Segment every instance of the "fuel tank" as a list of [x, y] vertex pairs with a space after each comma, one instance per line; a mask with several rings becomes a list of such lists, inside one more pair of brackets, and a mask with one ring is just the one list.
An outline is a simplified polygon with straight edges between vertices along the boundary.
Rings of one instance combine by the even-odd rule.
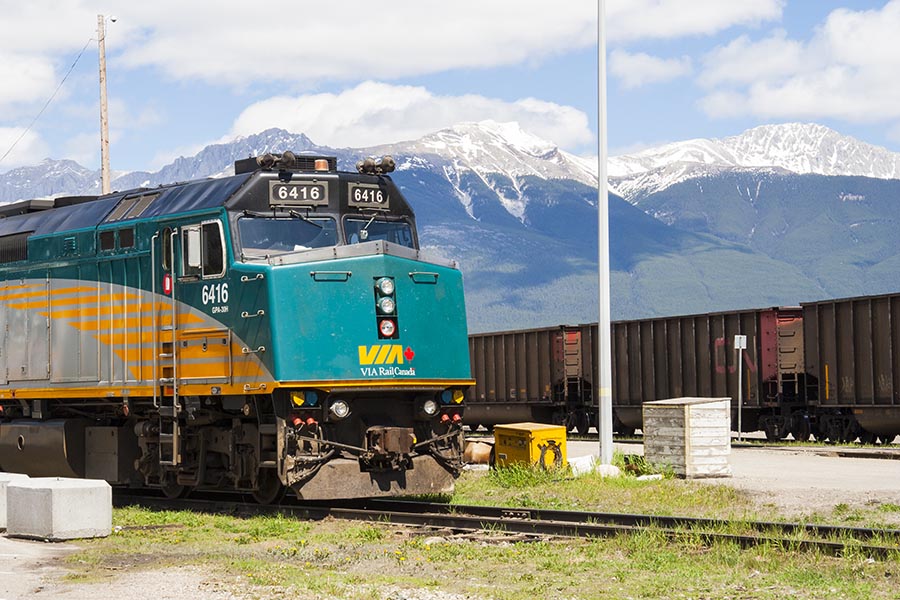
[[21, 473], [34, 477], [71, 477], [80, 478], [85, 476], [85, 436], [86, 420], [64, 419], [43, 421], [23, 419], [0, 424], [0, 469], [6, 472]]

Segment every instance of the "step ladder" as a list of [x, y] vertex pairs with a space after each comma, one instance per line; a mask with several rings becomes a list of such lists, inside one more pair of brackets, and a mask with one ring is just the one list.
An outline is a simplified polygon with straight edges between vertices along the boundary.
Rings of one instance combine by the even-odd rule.
[[178, 392], [176, 344], [175, 339], [175, 328], [171, 324], [160, 327], [161, 333], [158, 357], [159, 371], [157, 380], [160, 392], [158, 409], [159, 415], [159, 465], [178, 466], [181, 462], [181, 430], [179, 422], [179, 418], [182, 411]]

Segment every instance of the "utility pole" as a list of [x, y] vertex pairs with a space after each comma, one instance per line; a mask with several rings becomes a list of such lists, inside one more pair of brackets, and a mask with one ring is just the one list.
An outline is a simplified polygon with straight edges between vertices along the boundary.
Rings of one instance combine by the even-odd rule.
[[598, 425], [599, 437], [599, 458], [602, 465], [610, 465], [613, 457], [611, 378], [610, 269], [609, 236], [608, 186], [607, 177], [607, 113], [605, 0], [599, 0], [598, 11], [598, 143], [598, 237], [599, 289], [598, 354], [597, 358], [598, 364], [599, 385], [595, 382], [594, 389], [598, 396], [599, 421]]
[[100, 116], [101, 138], [101, 190], [104, 195], [110, 193], [110, 175], [109, 144], [107, 102], [106, 67], [105, 46], [105, 18], [102, 14], [98, 16], [99, 73], [100, 91]]

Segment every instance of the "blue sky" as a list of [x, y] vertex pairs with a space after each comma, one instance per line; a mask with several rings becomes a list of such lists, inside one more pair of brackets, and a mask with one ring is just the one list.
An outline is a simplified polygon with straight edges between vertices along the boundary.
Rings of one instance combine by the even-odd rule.
[[[179, 155], [190, 155], [206, 145], [274, 127], [305, 133], [318, 143], [337, 147], [373, 145], [415, 138], [462, 121], [517, 121], [526, 129], [580, 155], [596, 155], [597, 109], [597, 0], [457, 0], [451, 3], [428, 0], [396, 0], [386, 3], [339, 0], [328, 3], [274, 0], [256, 5], [226, 0], [157, 0], [151, 3], [78, 0], [0, 0], [0, 156], [22, 138], [0, 165], [1, 171], [51, 158], [69, 158], [94, 169], [99, 163], [99, 135], [96, 28], [98, 13], [118, 17], [106, 27], [113, 170], [155, 170]], [[793, 121], [816, 122], [871, 143], [900, 151], [900, 0], [607, 0], [609, 144], [612, 155], [686, 138], [731, 136], [756, 125]], [[84, 47], [84, 53], [42, 116], [26, 131]]]

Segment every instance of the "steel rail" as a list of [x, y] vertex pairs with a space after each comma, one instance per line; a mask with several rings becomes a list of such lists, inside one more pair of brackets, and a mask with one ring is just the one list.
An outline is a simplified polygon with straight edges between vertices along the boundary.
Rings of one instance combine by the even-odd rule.
[[384, 510], [427, 513], [441, 512], [510, 519], [541, 520], [563, 522], [609, 523], [634, 527], [646, 527], [716, 529], [727, 527], [742, 526], [757, 532], [776, 531], [786, 535], [805, 534], [822, 537], [848, 537], [861, 540], [880, 536], [900, 539], [900, 529], [876, 529], [857, 527], [781, 522], [731, 520], [676, 516], [554, 510], [550, 509], [496, 507], [414, 502], [388, 499], [371, 499], [362, 501], [363, 506]]
[[[116, 506], [135, 504], [159, 510], [187, 510], [244, 516], [278, 514], [295, 518], [314, 520], [329, 518], [448, 529], [457, 532], [513, 533], [541, 537], [579, 537], [594, 538], [636, 534], [649, 531], [659, 532], [672, 540], [696, 540], [706, 544], [730, 542], [745, 548], [768, 545], [790, 550], [817, 550], [826, 554], [839, 556], [856, 553], [879, 558], [900, 555], [900, 545], [873, 545], [864, 542], [877, 537], [900, 539], [900, 530], [886, 530], [807, 524], [734, 521], [707, 519], [532, 509], [466, 506], [387, 500], [340, 501], [327, 503], [294, 501], [277, 505], [264, 506], [207, 494], [203, 497], [176, 500], [154, 497], [116, 493], [113, 500]], [[754, 534], [723, 533], [713, 529], [736, 526], [749, 528]], [[796, 536], [792, 537], [775, 537], [770, 532]], [[808, 535], [821, 536], [811, 540]]]

